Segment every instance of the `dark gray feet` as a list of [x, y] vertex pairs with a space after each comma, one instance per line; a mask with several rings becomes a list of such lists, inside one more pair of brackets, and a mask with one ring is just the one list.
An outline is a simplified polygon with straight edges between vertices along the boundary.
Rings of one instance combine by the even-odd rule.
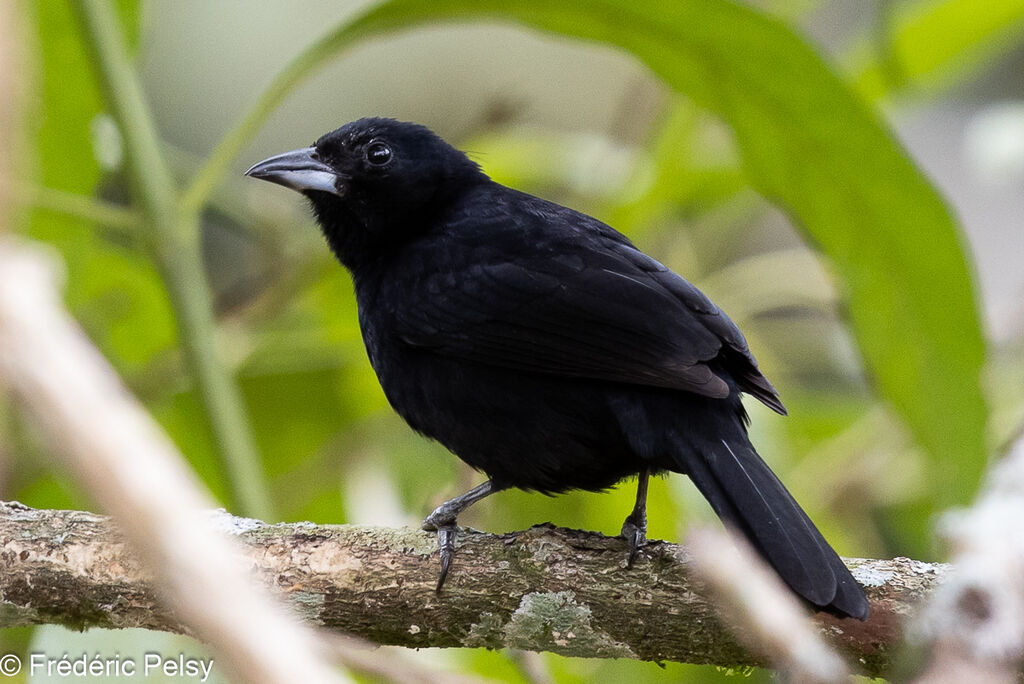
[[437, 530], [441, 568], [435, 591], [439, 593], [443, 586], [449, 571], [455, 551], [455, 541], [458, 530], [456, 522], [458, 514], [481, 499], [498, 490], [489, 480], [462, 495], [446, 502], [437, 507], [423, 522], [422, 529], [429, 531]]
[[625, 539], [629, 547], [629, 551], [627, 567], [632, 567], [640, 548], [646, 544], [646, 516], [637, 521], [632, 515], [627, 518], [623, 524], [620, 536]]
[[453, 513], [446, 509], [454, 500], [440, 506], [425, 519], [422, 525], [422, 529], [437, 532], [441, 567], [439, 578], [435, 591], [440, 592], [446, 579], [455, 550], [455, 540], [458, 530], [456, 523], [457, 510]]
[[434, 528], [429, 527], [426, 521], [423, 527], [425, 530], [436, 529], [438, 537], [440, 562], [441, 562], [441, 568], [435, 592], [440, 593], [449, 571], [455, 550], [455, 540], [458, 528], [455, 524], [445, 525]]
[[646, 505], [649, 471], [645, 469], [638, 474], [638, 481], [636, 501], [634, 508], [623, 524], [620, 535], [625, 539], [629, 548], [627, 567], [633, 566], [639, 550], [647, 542], [646, 533], [647, 526]]

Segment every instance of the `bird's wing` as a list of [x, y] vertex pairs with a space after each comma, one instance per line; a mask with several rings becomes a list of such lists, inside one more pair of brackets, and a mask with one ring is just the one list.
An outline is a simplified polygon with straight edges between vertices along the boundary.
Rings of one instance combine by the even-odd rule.
[[588, 234], [560, 245], [547, 243], [525, 255], [512, 248], [476, 251], [473, 263], [425, 272], [402, 295], [407, 305], [394, 313], [397, 333], [405, 343], [478, 363], [536, 373], [678, 389], [724, 399], [731, 392], [721, 373], [727, 371], [739, 387], [780, 412], [785, 412], [774, 389], [759, 371], [739, 328], [698, 289], [621, 238]]

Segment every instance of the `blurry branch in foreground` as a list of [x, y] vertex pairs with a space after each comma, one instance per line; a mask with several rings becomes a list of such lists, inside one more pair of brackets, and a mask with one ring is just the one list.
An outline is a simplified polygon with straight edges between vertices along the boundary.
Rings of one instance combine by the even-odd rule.
[[1024, 517], [1024, 436], [1018, 436], [1005, 457], [991, 468], [982, 493], [973, 508], [948, 514], [943, 522], [945, 536], [953, 550], [954, 570], [944, 585], [935, 595], [923, 617], [920, 631], [932, 642], [931, 663], [917, 682], [932, 684], [979, 681], [995, 684], [1018, 682], [1024, 655], [1024, 535], [1021, 528]]
[[[152, 597], [175, 613], [181, 629], [208, 642], [227, 671], [243, 682], [346, 681], [325, 659], [326, 650], [320, 640], [255, 587], [237, 550], [210, 528], [206, 511], [213, 505], [165, 435], [120, 382], [113, 370], [62, 308], [56, 286], [55, 263], [38, 249], [0, 236], [0, 382], [29, 413], [63, 459], [63, 464], [101, 505], [114, 516], [123, 534], [115, 545], [102, 549], [107, 554], [124, 554], [128, 545], [137, 559], [130, 566], [154, 579], [160, 595]], [[10, 554], [20, 535], [8, 536], [2, 535], [4, 576], [17, 575], [45, 593], [71, 591], [71, 586], [34, 585], [34, 580], [8, 566], [32, 557], [33, 552]], [[82, 627], [89, 622], [87, 605], [76, 595], [77, 605], [68, 622]], [[88, 576], [88, 580], [117, 578], [120, 568], [107, 565], [103, 575]], [[0, 592], [5, 605], [11, 597]]]
[[[546, 526], [500, 535], [463, 530], [454, 567], [443, 594], [434, 594], [438, 569], [436, 535], [418, 530], [352, 526], [318, 526], [308, 523], [273, 525], [208, 511], [201, 525], [231, 533], [243, 547], [251, 572], [308, 622], [384, 644], [412, 647], [506, 647], [584, 657], [625, 658], [738, 666], [769, 663], [741, 646], [717, 617], [717, 607], [704, 598], [706, 587], [696, 579], [687, 548], [662, 542], [649, 542], [631, 569], [625, 568], [626, 552], [622, 539]], [[160, 581], [124, 544], [124, 534], [106, 517], [84, 512], [35, 510], [16, 504], [0, 504], [0, 594], [5, 605], [0, 617], [9, 624], [61, 623], [79, 627], [141, 627], [177, 632], [191, 629], [160, 604], [154, 590]], [[902, 640], [904, 624], [949, 571], [946, 565], [897, 560], [848, 560], [871, 600], [872, 615], [868, 623], [816, 615], [817, 635], [843, 654], [857, 670], [876, 675], [887, 672]], [[198, 557], [203, 552], [187, 538], [180, 543], [184, 553]]]
[[806, 684], [822, 684], [851, 681], [850, 673], [845, 663], [819, 633], [796, 598], [740, 535], [707, 527], [694, 529], [688, 536], [688, 545], [693, 555], [693, 566], [697, 575], [708, 587], [721, 609], [721, 614], [741, 642], [772, 665], [782, 676], [782, 681]]

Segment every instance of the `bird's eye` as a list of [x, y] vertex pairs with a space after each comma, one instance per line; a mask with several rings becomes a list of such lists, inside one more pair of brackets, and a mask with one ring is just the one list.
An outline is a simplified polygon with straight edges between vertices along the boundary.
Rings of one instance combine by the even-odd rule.
[[382, 166], [388, 163], [392, 158], [393, 154], [391, 148], [385, 143], [379, 142], [371, 142], [367, 147], [365, 153], [365, 157], [368, 163], [375, 166]]

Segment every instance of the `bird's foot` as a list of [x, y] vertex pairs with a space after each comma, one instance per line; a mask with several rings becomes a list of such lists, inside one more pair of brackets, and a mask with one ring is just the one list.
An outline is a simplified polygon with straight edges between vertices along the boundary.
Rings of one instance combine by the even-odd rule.
[[438, 581], [435, 589], [435, 593], [440, 593], [448, 574], [455, 551], [455, 540], [458, 529], [454, 519], [435, 520], [434, 513], [423, 522], [422, 529], [429, 531], [437, 531], [441, 567]]
[[620, 535], [625, 539], [629, 547], [629, 554], [627, 562], [627, 567], [632, 567], [638, 554], [639, 549], [646, 544], [647, 540], [646, 535], [646, 517], [638, 520], [631, 515], [627, 518], [623, 524]]
[[436, 588], [436, 592], [440, 593], [448, 573], [455, 551], [455, 541], [458, 530], [456, 523], [457, 516], [464, 510], [477, 501], [502, 488], [494, 485], [493, 481], [489, 480], [467, 492], [438, 506], [423, 522], [422, 529], [429, 531], [437, 531], [441, 564], [441, 571]]

